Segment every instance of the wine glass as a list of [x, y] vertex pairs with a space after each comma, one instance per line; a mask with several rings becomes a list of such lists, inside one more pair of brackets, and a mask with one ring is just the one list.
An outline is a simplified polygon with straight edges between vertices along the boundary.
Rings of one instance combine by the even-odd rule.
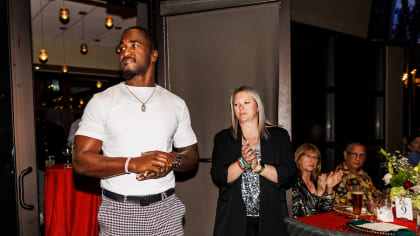
[[70, 147], [66, 146], [63, 151], [62, 153], [65, 159], [65, 163], [64, 167], [67, 168], [71, 168], [72, 166], [71, 161], [72, 163], [72, 151]]

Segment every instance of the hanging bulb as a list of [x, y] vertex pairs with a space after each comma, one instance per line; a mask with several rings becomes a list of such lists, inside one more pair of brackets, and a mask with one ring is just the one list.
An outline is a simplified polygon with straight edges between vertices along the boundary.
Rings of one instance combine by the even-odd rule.
[[69, 21], [70, 12], [69, 11], [66, 6], [62, 6], [60, 9], [59, 13], [60, 19], [60, 20], [63, 24], [67, 24]]
[[80, 52], [85, 55], [86, 54], [88, 53], [88, 48], [87, 44], [83, 43], [84, 44], [81, 44], [80, 48]]
[[68, 72], [68, 68], [67, 65], [63, 64], [65, 65], [62, 65], [61, 70], [63, 73], [67, 73]]
[[102, 83], [99, 79], [96, 84], [96, 86], [98, 89], [102, 87]]
[[39, 58], [40, 62], [44, 63], [48, 61], [48, 55], [45, 49], [41, 49], [39, 54]]
[[120, 54], [121, 51], [119, 46], [116, 46], [115, 52], [118, 54]]
[[113, 18], [111, 16], [107, 16], [105, 22], [105, 24], [106, 28], [111, 29], [113, 26]]

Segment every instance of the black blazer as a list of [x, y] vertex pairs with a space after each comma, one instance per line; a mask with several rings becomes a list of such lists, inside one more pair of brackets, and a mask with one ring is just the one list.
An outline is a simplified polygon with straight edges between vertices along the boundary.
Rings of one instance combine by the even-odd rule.
[[[287, 214], [287, 208], [285, 200], [285, 189], [290, 187], [296, 177], [297, 170], [292, 151], [292, 147], [289, 136], [286, 130], [278, 127], [273, 127], [268, 129], [270, 136], [269, 140], [260, 139], [262, 157], [262, 161], [266, 164], [272, 165], [276, 168], [278, 177], [278, 183], [271, 182], [260, 175], [260, 211], [259, 224], [260, 236], [270, 235], [288, 235], [283, 219]], [[216, 217], [214, 231], [215, 236], [227, 235], [230, 236], [240, 236], [246, 234], [246, 212], [241, 193], [241, 177], [231, 183], [227, 183], [227, 171], [229, 166], [241, 156], [241, 137], [236, 140], [232, 137], [230, 129], [225, 129], [215, 135], [213, 148], [211, 173], [214, 183], [219, 187], [219, 194], [216, 212]]]

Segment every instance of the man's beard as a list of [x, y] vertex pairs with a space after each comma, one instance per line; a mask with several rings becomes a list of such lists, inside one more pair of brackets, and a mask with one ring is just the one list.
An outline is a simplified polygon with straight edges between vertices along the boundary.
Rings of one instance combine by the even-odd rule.
[[136, 76], [139, 73], [134, 71], [128, 70], [123, 70], [123, 71], [122, 75], [125, 80], [129, 80]]

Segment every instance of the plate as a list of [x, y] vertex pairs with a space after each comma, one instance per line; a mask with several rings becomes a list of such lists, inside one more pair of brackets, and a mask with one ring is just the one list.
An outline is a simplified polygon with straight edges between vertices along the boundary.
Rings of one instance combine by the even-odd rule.
[[[339, 213], [347, 215], [352, 215], [353, 213], [353, 207], [350, 205], [349, 205], [338, 204], [333, 207], [333, 210]], [[362, 207], [361, 216], [363, 216], [367, 215], [367, 211], [365, 207]]]

